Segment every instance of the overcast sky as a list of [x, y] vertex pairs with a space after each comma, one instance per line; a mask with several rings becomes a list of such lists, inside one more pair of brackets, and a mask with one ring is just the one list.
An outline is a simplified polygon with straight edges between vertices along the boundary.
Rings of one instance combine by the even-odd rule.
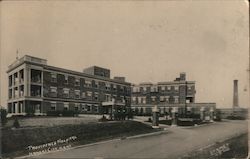
[[26, 54], [47, 59], [49, 65], [80, 71], [87, 66], [95, 65], [110, 68], [112, 76], [125, 76], [127, 81], [134, 83], [147, 82], [172, 81], [182, 72], [186, 72], [188, 80], [196, 81], [196, 102], [216, 102], [218, 107], [232, 107], [233, 93], [233, 79], [239, 79], [239, 104], [244, 107], [249, 106], [248, 74], [247, 74], [249, 55], [249, 35], [248, 4], [244, 1], [203, 1], [190, 1], [185, 1], [103, 1], [73, 1], [56, 1], [52, 2], [44, 1], [19, 1], [1, 2], [0, 24], [1, 56], [1, 105], [6, 106], [7, 100], [7, 66], [15, 60], [17, 48], [20, 57]]

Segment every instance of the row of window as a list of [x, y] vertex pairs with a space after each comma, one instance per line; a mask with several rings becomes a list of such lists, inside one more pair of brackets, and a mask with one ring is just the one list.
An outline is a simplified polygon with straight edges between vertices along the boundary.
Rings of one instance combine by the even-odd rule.
[[[95, 100], [99, 100], [99, 94], [98, 92], [94, 92], [90, 91], [82, 92], [79, 90], [74, 90], [74, 94], [76, 99], [81, 99], [90, 98], [94, 97]], [[67, 88], [63, 88], [63, 94], [65, 98], [69, 98], [70, 91], [71, 90]], [[117, 97], [116, 95], [106, 94], [105, 95], [105, 101], [111, 101], [113, 97], [114, 98], [116, 99]], [[50, 92], [53, 93], [57, 94], [57, 87], [52, 87], [52, 85], [50, 88]], [[126, 96], [120, 96], [120, 99], [123, 101], [125, 101]]]
[[[95, 81], [93, 86], [92, 84], [92, 80], [88, 79], [85, 79], [84, 86], [85, 87], [92, 87], [94, 86], [95, 88], [99, 88], [100, 83], [96, 81]], [[55, 82], [57, 82], [57, 74], [55, 73], [51, 73], [51, 82], [57, 83]], [[80, 77], [75, 77], [75, 86], [80, 86]], [[64, 84], [68, 84], [69, 83], [68, 76], [69, 75], [64, 75]], [[107, 90], [111, 90], [111, 84], [109, 83], [105, 83], [105, 89]], [[120, 84], [120, 89], [121, 91], [125, 91], [126, 89], [130, 89], [125, 87], [127, 86], [121, 86]], [[113, 84], [112, 86], [112, 90], [117, 90], [117, 85]]]
[[[133, 92], [140, 92], [141, 90], [145, 92], [145, 90], [146, 92], [148, 87], [150, 90], [150, 92], [158, 92], [158, 90], [163, 91], [167, 91], [165, 90], [170, 91], [171, 89], [171, 87], [173, 87], [175, 91], [178, 91], [179, 90], [179, 86], [160, 86], [158, 87], [159, 86], [144, 87], [139, 87], [135, 86], [134, 88], [133, 86]], [[188, 90], [190, 90], [193, 88], [191, 87], [193, 86], [189, 85], [187, 86]]]
[[[132, 97], [132, 102], [135, 103], [137, 102], [139, 104], [146, 104], [147, 102], [146, 97]], [[171, 97], [167, 96], [160, 96], [160, 102], [165, 102], [169, 103], [169, 98]], [[178, 103], [179, 101], [179, 96], [173, 96], [174, 100], [174, 103]], [[153, 102], [157, 101], [157, 97], [155, 96], [151, 96], [151, 101]]]
[[22, 84], [24, 81], [24, 73], [23, 69], [18, 72], [14, 73], [14, 74], [9, 76], [9, 86], [15, 85], [19, 83]]
[[[78, 111], [91, 112], [98, 112], [98, 105], [94, 104], [86, 104], [78, 103], [74, 103], [74, 110]], [[57, 102], [50, 102], [50, 110], [54, 111], [57, 110], [58, 110], [57, 107]], [[64, 102], [63, 105], [63, 109], [65, 110], [69, 110], [69, 102]]]

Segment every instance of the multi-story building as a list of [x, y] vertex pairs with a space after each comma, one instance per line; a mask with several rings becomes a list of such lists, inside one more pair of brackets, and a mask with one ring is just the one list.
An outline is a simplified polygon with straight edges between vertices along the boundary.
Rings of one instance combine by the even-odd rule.
[[136, 112], [140, 114], [151, 114], [153, 106], [157, 105], [159, 110], [161, 114], [170, 113], [174, 110], [180, 114], [184, 114], [186, 110], [186, 112], [205, 111], [205, 110], [210, 111], [210, 109], [215, 110], [215, 103], [195, 103], [195, 96], [196, 92], [195, 87], [195, 81], [186, 81], [186, 73], [180, 73], [180, 77], [177, 78], [173, 81], [167, 82], [158, 82], [157, 84], [147, 83], [141, 83], [137, 85], [133, 85], [132, 90], [132, 99], [131, 108]]
[[126, 107], [130, 107], [131, 101], [131, 84], [125, 81], [125, 77], [114, 77], [114, 79], [110, 79], [110, 71], [111, 70], [95, 66], [86, 69], [82, 72], [78, 72], [48, 65], [47, 64], [47, 60], [26, 55], [19, 59], [18, 59], [8, 67], [8, 108], [8, 112], [13, 115], [23, 115], [32, 112], [37, 115], [44, 115], [47, 111], [64, 110], [76, 110], [85, 113], [110, 113], [112, 108]]

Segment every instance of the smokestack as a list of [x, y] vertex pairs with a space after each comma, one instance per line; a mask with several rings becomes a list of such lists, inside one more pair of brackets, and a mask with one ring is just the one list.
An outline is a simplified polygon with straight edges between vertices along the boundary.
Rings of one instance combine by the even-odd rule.
[[238, 80], [234, 80], [234, 84], [233, 97], [233, 108], [238, 107], [239, 107], [238, 94]]

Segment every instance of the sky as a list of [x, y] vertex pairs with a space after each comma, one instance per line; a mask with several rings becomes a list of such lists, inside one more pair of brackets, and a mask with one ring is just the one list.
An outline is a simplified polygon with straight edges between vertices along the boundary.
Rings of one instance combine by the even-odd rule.
[[47, 59], [49, 65], [60, 67], [82, 72], [84, 68], [95, 65], [111, 69], [111, 76], [125, 76], [127, 81], [134, 83], [171, 81], [178, 77], [180, 72], [186, 72], [187, 80], [196, 81], [196, 102], [215, 102], [218, 108], [232, 107], [233, 95], [233, 79], [239, 79], [239, 103], [241, 107], [249, 107], [249, 78], [248, 74], [249, 62], [249, 23], [248, 12], [249, 6], [246, 1], [204, 1], [185, 1], [0, 1], [0, 70], [1, 106], [7, 106], [7, 67], [16, 59], [16, 50], [18, 49], [20, 57], [24, 55], [29, 55]]

